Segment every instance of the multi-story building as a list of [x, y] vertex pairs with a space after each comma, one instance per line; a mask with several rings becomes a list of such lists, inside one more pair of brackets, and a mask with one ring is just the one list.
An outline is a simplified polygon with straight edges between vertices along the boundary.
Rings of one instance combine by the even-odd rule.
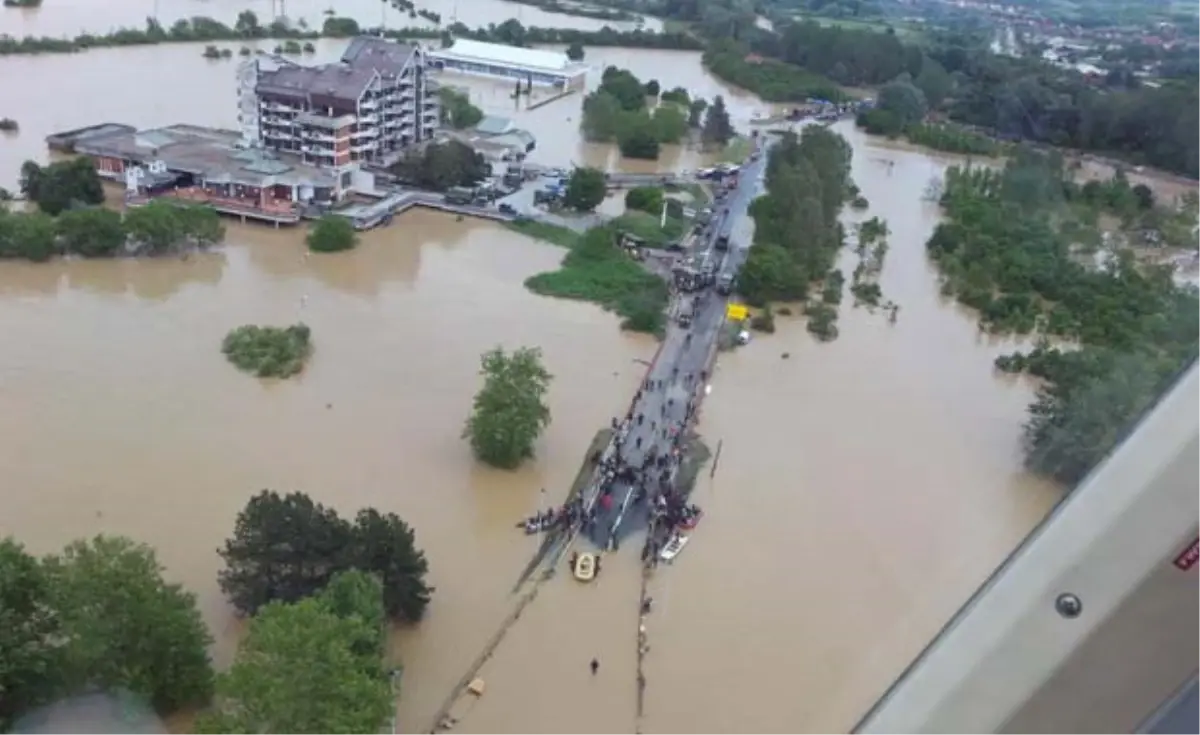
[[374, 37], [361, 36], [352, 41], [338, 63], [306, 67], [276, 56], [260, 56], [244, 63], [239, 70], [239, 118], [244, 146], [264, 148], [299, 156], [304, 163], [340, 172], [348, 187], [351, 174], [361, 163], [386, 164], [395, 160], [404, 149], [429, 139], [436, 133], [440, 115], [436, 83], [428, 78], [425, 53], [421, 48]]

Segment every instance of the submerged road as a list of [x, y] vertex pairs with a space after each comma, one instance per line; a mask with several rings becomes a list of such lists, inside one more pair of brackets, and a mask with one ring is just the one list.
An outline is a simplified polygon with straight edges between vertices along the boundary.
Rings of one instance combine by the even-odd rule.
[[[690, 400], [698, 411], [707, 382], [701, 373], [711, 373], [729, 299], [718, 294], [712, 285], [698, 292], [679, 294], [672, 305], [665, 338], [627, 415], [616, 420], [628, 420], [628, 430], [622, 442], [621, 459], [627, 466], [640, 467], [647, 456], [670, 456], [676, 432], [684, 432], [696, 417], [687, 413]], [[755, 142], [759, 160], [745, 162], [739, 173], [736, 187], [713, 205], [712, 225], [694, 250], [697, 255], [708, 254], [719, 266], [717, 275], [734, 275], [744, 261], [750, 242], [739, 234], [750, 203], [760, 192], [771, 138], [761, 137]], [[611, 504], [607, 508], [597, 503], [595, 522], [586, 529], [586, 535], [599, 547], [606, 548], [619, 543], [621, 537], [648, 524], [651, 506], [645, 501], [637, 502], [637, 483], [618, 477], [607, 484]], [[682, 327], [674, 316], [687, 303], [693, 304], [691, 326]], [[717, 240], [722, 230], [731, 232], [727, 251], [717, 250]], [[595, 496], [603, 491], [605, 483], [593, 483], [591, 487]], [[733, 228], [724, 227], [725, 217], [733, 220]], [[645, 475], [656, 477], [661, 470], [651, 469]]]

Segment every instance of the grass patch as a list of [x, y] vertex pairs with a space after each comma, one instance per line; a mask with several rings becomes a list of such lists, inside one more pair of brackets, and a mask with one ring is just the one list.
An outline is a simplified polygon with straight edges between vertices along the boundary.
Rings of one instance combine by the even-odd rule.
[[222, 351], [235, 366], [244, 371], [253, 373], [259, 377], [287, 378], [300, 372], [312, 351], [309, 328], [302, 323], [284, 328], [244, 325], [231, 331], [223, 340]]
[[664, 246], [680, 240], [687, 230], [687, 224], [681, 220], [669, 217], [666, 218], [665, 226], [660, 226], [662, 217], [634, 210], [626, 213], [612, 220], [609, 224], [617, 230], [638, 237], [651, 246]]
[[740, 164], [748, 157], [753, 150], [754, 145], [752, 140], [748, 137], [744, 136], [737, 136], [730, 141], [721, 153], [719, 157], [722, 162], [735, 163]]
[[520, 220], [504, 223], [504, 226], [519, 233], [563, 247], [571, 248], [577, 244], [581, 237], [580, 233], [566, 227], [541, 222], [533, 220]]
[[664, 190], [670, 192], [686, 192], [690, 197], [688, 205], [698, 210], [707, 207], [711, 202], [711, 196], [707, 187], [698, 182], [689, 182], [684, 184], [672, 184], [664, 186]]
[[665, 310], [669, 297], [666, 283], [629, 258], [615, 243], [616, 231], [610, 227], [590, 228], [564, 258], [560, 270], [533, 275], [525, 281], [526, 287], [540, 295], [593, 302], [623, 317], [622, 329], [662, 335], [665, 325]]

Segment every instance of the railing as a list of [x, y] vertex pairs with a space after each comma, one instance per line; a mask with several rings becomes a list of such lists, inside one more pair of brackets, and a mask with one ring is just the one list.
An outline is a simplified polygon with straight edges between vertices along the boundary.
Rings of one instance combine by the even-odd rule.
[[299, 206], [293, 202], [269, 198], [261, 200], [222, 196], [198, 187], [191, 187], [166, 193], [165, 196], [191, 202], [207, 204], [220, 209], [249, 214], [256, 214], [289, 218], [299, 216]]

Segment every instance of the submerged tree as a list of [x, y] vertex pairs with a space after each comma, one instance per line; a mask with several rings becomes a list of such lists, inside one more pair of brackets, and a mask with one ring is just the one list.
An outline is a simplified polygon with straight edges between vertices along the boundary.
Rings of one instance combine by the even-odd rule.
[[62, 650], [62, 632], [57, 612], [52, 603], [52, 594], [44, 570], [37, 559], [27, 553], [20, 544], [8, 538], [0, 540], [0, 695], [0, 731], [10, 732], [15, 719], [25, 712], [51, 699], [58, 690], [61, 672]]
[[382, 659], [384, 640], [382, 590], [379, 580], [362, 572], [344, 572], [334, 576], [320, 596], [293, 603], [274, 602], [262, 608], [254, 618], [231, 670], [218, 676], [214, 708], [200, 717], [196, 726], [199, 732], [367, 733], [380, 731], [393, 711], [393, 694]]
[[463, 437], [469, 440], [476, 457], [487, 464], [504, 469], [513, 469], [534, 453], [534, 444], [543, 429], [550, 423], [551, 416], [544, 399], [552, 377], [542, 364], [540, 348], [520, 348], [508, 355], [500, 346], [481, 355], [481, 368], [484, 384], [475, 397], [472, 412], [466, 423]]
[[578, 211], [585, 212], [594, 210], [599, 204], [603, 202], [606, 195], [607, 185], [604, 173], [598, 169], [587, 167], [578, 167], [573, 170], [567, 184], [563, 199], [565, 205]]
[[414, 531], [399, 517], [369, 509], [361, 510], [353, 525], [303, 493], [283, 495], [265, 489], [250, 500], [237, 519], [234, 535], [219, 552], [227, 565], [219, 574], [219, 584], [238, 610], [251, 615], [272, 601], [294, 602], [320, 593], [337, 573], [354, 569], [379, 576], [385, 586], [384, 608], [391, 618], [414, 622], [422, 617], [433, 590], [424, 581], [429, 566], [423, 552], [416, 547]]

